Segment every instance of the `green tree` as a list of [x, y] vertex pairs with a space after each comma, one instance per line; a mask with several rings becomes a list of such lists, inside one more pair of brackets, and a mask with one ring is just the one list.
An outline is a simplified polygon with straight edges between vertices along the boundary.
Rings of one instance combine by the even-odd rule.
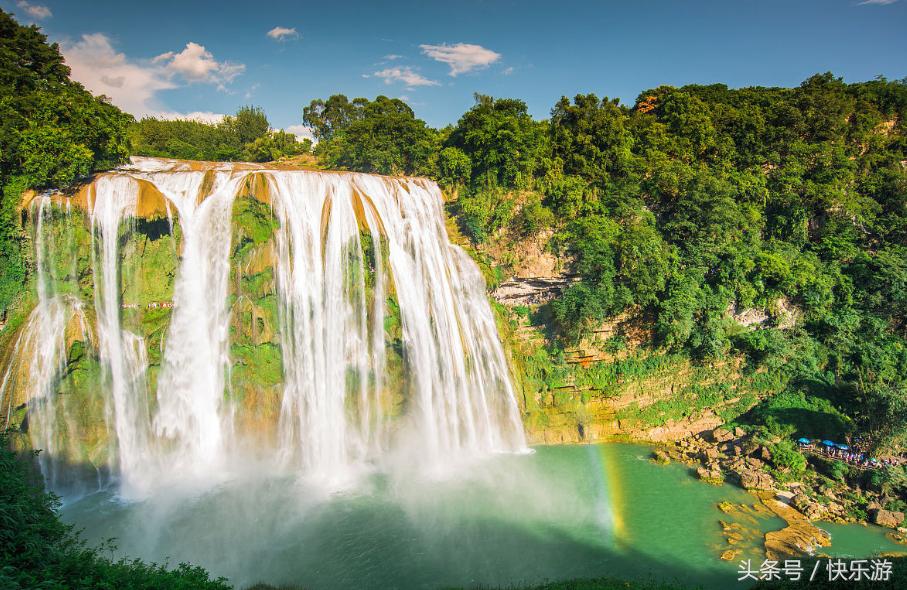
[[260, 107], [252, 106], [243, 106], [238, 110], [234, 116], [225, 117], [222, 125], [226, 133], [233, 135], [240, 144], [245, 145], [253, 142], [258, 139], [266, 136], [270, 129], [270, 124], [264, 112]]
[[131, 117], [110, 104], [105, 97], [94, 97], [79, 84], [69, 79], [69, 71], [56, 44], [48, 44], [46, 38], [36, 26], [21, 26], [7, 13], [0, 10], [0, 147], [0, 186], [3, 190], [0, 207], [0, 320], [5, 318], [9, 307], [19, 292], [27, 275], [22, 247], [23, 239], [16, 214], [22, 191], [28, 188], [66, 187], [94, 171], [109, 168], [123, 162], [129, 153], [126, 133]]
[[523, 188], [529, 186], [534, 176], [543, 172], [548, 160], [546, 146], [545, 125], [534, 121], [528, 114], [526, 103], [515, 99], [496, 99], [485, 95], [475, 94], [476, 104], [461, 117], [447, 141], [447, 145], [458, 148], [469, 157], [472, 164], [472, 181], [478, 186], [500, 186], [506, 188]]
[[[357, 99], [350, 103], [358, 110], [355, 116], [340, 122], [333, 119], [326, 129], [330, 130], [328, 136], [317, 144], [316, 151], [329, 165], [358, 171], [391, 174], [426, 175], [434, 173], [437, 159], [437, 133], [416, 117], [412, 109], [403, 101], [379, 95], [375, 100]], [[311, 112], [306, 115], [308, 124], [313, 125]], [[325, 137], [323, 131], [316, 131], [316, 135]]]
[[357, 98], [351, 101], [344, 95], [333, 95], [326, 100], [318, 99], [311, 101], [309, 105], [303, 108], [303, 123], [311, 128], [315, 137], [318, 141], [331, 140], [337, 132], [344, 129], [354, 121], [362, 117], [366, 105], [369, 101], [363, 98]]

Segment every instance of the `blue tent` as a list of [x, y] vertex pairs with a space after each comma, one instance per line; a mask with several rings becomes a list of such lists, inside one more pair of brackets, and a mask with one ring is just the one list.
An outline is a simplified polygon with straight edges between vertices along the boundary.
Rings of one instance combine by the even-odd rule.
[[836, 447], [841, 450], [849, 450], [849, 446], [845, 444], [837, 444]]
[[801, 444], [809, 444], [811, 441], [809, 439], [805, 438], [799, 438], [797, 442]]
[[827, 447], [834, 447], [835, 445], [836, 444], [832, 441], [828, 440], [823, 440], [821, 444]]

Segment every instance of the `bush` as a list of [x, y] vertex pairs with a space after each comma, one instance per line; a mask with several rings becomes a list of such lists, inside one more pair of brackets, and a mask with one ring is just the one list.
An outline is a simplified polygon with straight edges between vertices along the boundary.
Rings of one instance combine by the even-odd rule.
[[[132, 590], [227, 590], [229, 586], [224, 579], [212, 580], [204, 569], [183, 563], [171, 570], [156, 564], [147, 564], [139, 560], [122, 559], [114, 562], [102, 556], [98, 549], [87, 547], [73, 527], [60, 522], [58, 511], [60, 504], [58, 498], [44, 491], [39, 478], [32, 465], [19, 458], [9, 449], [7, 434], [0, 434], [0, 587], [11, 590], [42, 588], [78, 590], [95, 590], [101, 588]], [[109, 542], [105, 549], [113, 548]]]
[[532, 195], [523, 205], [519, 212], [514, 219], [514, 226], [518, 234], [522, 236], [529, 236], [537, 234], [541, 230], [551, 227], [555, 221], [554, 215], [551, 210], [543, 205], [540, 198], [536, 195]]
[[782, 479], [786, 479], [792, 481], [797, 479], [802, 476], [806, 469], [807, 463], [806, 457], [795, 447], [793, 442], [789, 440], [783, 440], [769, 447], [771, 455], [771, 462], [782, 475]]

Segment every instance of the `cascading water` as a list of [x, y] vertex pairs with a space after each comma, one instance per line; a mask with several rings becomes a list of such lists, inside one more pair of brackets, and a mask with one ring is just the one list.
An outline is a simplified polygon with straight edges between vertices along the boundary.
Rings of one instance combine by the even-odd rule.
[[121, 175], [101, 177], [94, 185], [94, 202], [90, 214], [95, 242], [93, 266], [95, 272], [94, 295], [100, 358], [107, 380], [105, 384], [110, 395], [110, 403], [108, 407], [116, 433], [117, 452], [122, 491], [126, 496], [140, 493], [148, 483], [137, 481], [147, 474], [149, 415], [147, 394], [145, 384], [145, 372], [148, 365], [146, 347], [143, 338], [121, 327], [119, 248], [121, 225], [135, 213], [139, 186], [133, 178]]
[[[398, 455], [422, 470], [488, 452], [524, 450], [525, 441], [504, 355], [478, 267], [462, 250], [448, 242], [439, 188], [429, 181], [354, 174], [267, 169], [250, 165], [201, 166], [138, 158], [133, 166], [99, 177], [92, 185], [88, 204], [94, 245], [92, 256], [93, 297], [48, 294], [41, 275], [43, 216], [51, 201], [43, 197], [37, 215], [38, 305], [17, 346], [17, 355], [34, 355], [28, 392], [32, 444], [53, 456], [61, 422], [48, 417], [55, 411], [54, 388], [66, 358], [66, 312], [81, 317], [87, 334], [93, 316], [115, 458], [110, 460], [127, 495], [139, 493], [161, 479], [162, 468], [177, 476], [211, 477], [247, 447], [249, 422], [275, 434], [257, 439], [278, 464], [315, 479], [342, 480], [364, 465], [380, 465]], [[243, 316], [242, 273], [235, 258], [235, 206], [239, 198], [257, 200], [274, 222], [273, 238], [266, 231], [256, 242], [264, 279], [273, 276], [277, 322], [272, 331], [265, 321], [255, 329], [275, 343], [280, 380], [273, 414], [260, 407], [269, 399], [261, 387], [233, 391], [231, 375], [238, 367], [230, 346], [245, 350], [235, 339], [257, 315]], [[136, 223], [151, 191], [160, 196], [166, 215], [165, 231], [180, 243], [168, 326], [157, 341], [139, 329], [148, 314], [123, 297], [131, 277], [123, 277], [125, 222]], [[8, 369], [2, 392], [13, 400]], [[151, 359], [160, 347], [159, 373]], [[133, 309], [127, 330], [123, 308]]]
[[229, 423], [224, 406], [225, 372], [228, 367], [228, 335], [227, 280], [229, 272], [230, 220], [231, 206], [242, 176], [224, 172], [216, 173], [209, 195], [200, 194], [207, 175], [200, 172], [173, 173], [157, 173], [146, 176], [175, 207], [184, 238], [179, 274], [174, 291], [173, 311], [164, 358], [164, 366], [158, 388], [159, 411], [155, 419], [156, 433], [175, 442], [175, 458], [179, 467], [205, 473], [217, 467], [223, 459]]
[[56, 283], [67, 279], [59, 276], [47, 262], [47, 252], [57, 247], [71, 248], [72, 244], [66, 241], [57, 245], [57, 235], [45, 230], [45, 225], [53, 213], [50, 198], [42, 195], [32, 203], [31, 215], [35, 221], [34, 232], [36, 272], [37, 304], [29, 316], [14, 344], [12, 359], [5, 370], [0, 387], [0, 409], [5, 405], [5, 424], [9, 425], [16, 397], [16, 388], [21, 390], [19, 397], [29, 402], [28, 423], [33, 447], [43, 450], [39, 455], [39, 463], [43, 476], [51, 488], [61, 490], [69, 488], [69, 483], [61, 472], [60, 460], [64, 452], [61, 433], [69, 428], [66, 417], [54, 401], [55, 387], [65, 365], [67, 349], [67, 333], [73, 328], [92, 339], [81, 301], [70, 293], [57, 293]]

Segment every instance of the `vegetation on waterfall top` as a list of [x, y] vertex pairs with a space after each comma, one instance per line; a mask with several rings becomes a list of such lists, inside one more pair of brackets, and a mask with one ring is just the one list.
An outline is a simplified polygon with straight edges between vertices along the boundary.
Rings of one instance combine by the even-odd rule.
[[261, 162], [274, 161], [286, 157], [310, 153], [311, 141], [307, 139], [299, 143], [293, 134], [278, 130], [272, 130], [263, 109], [252, 106], [240, 107], [235, 115], [225, 117], [221, 122], [213, 123], [191, 120], [165, 120], [152, 117], [144, 118], [131, 126], [129, 132], [132, 154], [136, 155], [196, 160], [221, 161], [246, 161]]

